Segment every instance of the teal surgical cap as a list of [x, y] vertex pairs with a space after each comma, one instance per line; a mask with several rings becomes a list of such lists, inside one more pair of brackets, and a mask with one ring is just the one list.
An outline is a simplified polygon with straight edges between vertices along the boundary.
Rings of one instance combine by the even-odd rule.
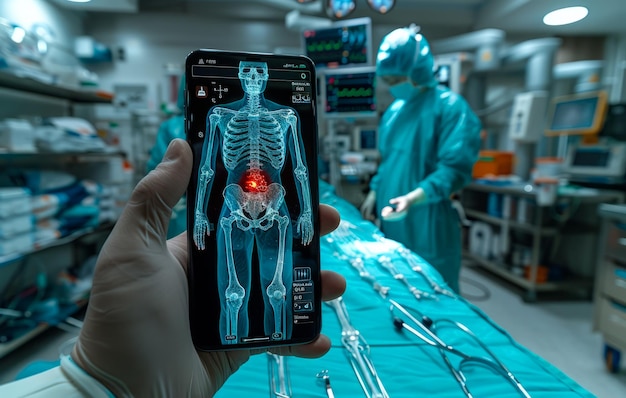
[[416, 84], [422, 86], [436, 86], [436, 81], [433, 70], [434, 62], [429, 45], [425, 37], [419, 33], [415, 27], [408, 27], [394, 30], [384, 37], [378, 51], [376, 64], [377, 70], [377, 74], [380, 76], [392, 75], [397, 76], [407, 76]]

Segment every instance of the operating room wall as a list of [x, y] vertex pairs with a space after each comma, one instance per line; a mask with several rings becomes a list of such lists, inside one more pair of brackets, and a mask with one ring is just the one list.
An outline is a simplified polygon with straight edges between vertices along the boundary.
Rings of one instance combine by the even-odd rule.
[[[154, 13], [135, 14], [92, 14], [85, 22], [86, 33], [113, 49], [114, 58], [112, 63], [90, 67], [100, 75], [101, 85], [110, 90], [117, 84], [145, 85], [148, 89], [149, 105], [152, 109], [158, 108], [165, 71], [165, 65], [170, 64], [182, 65], [187, 54], [197, 48], [209, 48], [269, 52], [279, 49], [284, 52], [300, 52], [301, 38], [298, 32], [287, 30], [282, 21], [215, 20], [209, 15], [174, 13]], [[512, 100], [514, 95], [524, 90], [524, 70], [517, 73], [489, 77], [486, 102], [488, 106]], [[487, 130], [490, 134], [489, 148], [511, 150], [513, 146], [507, 135], [510, 107], [505, 107], [485, 118]], [[466, 33], [462, 30], [423, 24], [422, 31], [430, 41]], [[372, 30], [373, 36], [372, 47], [375, 52], [383, 36], [399, 26], [376, 24]], [[533, 34], [521, 35], [507, 35], [508, 45], [541, 37]], [[384, 110], [391, 100], [390, 96], [380, 96], [380, 112]], [[544, 143], [538, 147], [540, 152], [545, 152], [553, 147]], [[568, 54], [565, 58], [571, 59], [583, 56]], [[408, 16], [407, 23], [413, 20]]]
[[[149, 97], [155, 99], [159, 97], [159, 87], [165, 72], [165, 65], [171, 63], [182, 65], [187, 54], [196, 48], [211, 48], [233, 50], [265, 52], [300, 50], [301, 44], [300, 33], [286, 29], [283, 21], [217, 20], [208, 15], [202, 15], [182, 13], [161, 13], [153, 12], [136, 14], [115, 14], [103, 13], [91, 14], [85, 21], [86, 34], [111, 48], [114, 58], [112, 63], [90, 65], [90, 69], [99, 74], [101, 87], [111, 90], [115, 84], [133, 84], [146, 85], [149, 90]], [[398, 27], [394, 25], [378, 25], [372, 28], [372, 50], [376, 51], [379, 44], [385, 34]], [[430, 37], [435, 38], [464, 33], [460, 30], [441, 27], [424, 27], [422, 31]], [[413, 21], [407, 18], [407, 24]]]
[[276, 46], [290, 47], [298, 44], [297, 38], [286, 34], [280, 26], [259, 22], [251, 22], [236, 24], [213, 20], [204, 16], [170, 13], [144, 13], [127, 15], [109, 14], [92, 14], [86, 22], [87, 33], [98, 41], [110, 47], [113, 52], [113, 63], [92, 66], [92, 70], [99, 74], [102, 87], [110, 89], [117, 84], [145, 85], [148, 89], [148, 97], [154, 100], [158, 97], [159, 86], [165, 73], [165, 64], [177, 64], [182, 66], [188, 53], [194, 49], [205, 48], [268, 52]]

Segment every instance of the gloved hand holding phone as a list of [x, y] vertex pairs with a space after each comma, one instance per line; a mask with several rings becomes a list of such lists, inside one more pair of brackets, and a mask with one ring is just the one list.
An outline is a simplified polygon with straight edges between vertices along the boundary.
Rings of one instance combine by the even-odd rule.
[[[64, 384], [74, 388], [82, 384], [73, 375], [81, 369], [100, 383], [116, 397], [162, 397], [211, 397], [224, 383], [256, 351], [242, 350], [223, 352], [197, 352], [190, 337], [188, 310], [188, 289], [186, 276], [187, 254], [187, 237], [184, 233], [168, 241], [166, 235], [172, 209], [185, 192], [190, 178], [193, 154], [185, 140], [175, 139], [170, 144], [161, 164], [138, 183], [124, 211], [100, 252], [95, 272], [92, 291], [83, 327], [70, 358], [62, 358], [61, 372], [56, 372], [57, 378], [67, 377], [73, 382]], [[280, 347], [273, 350], [278, 354], [312, 358], [322, 356], [331, 348], [328, 337], [322, 335], [310, 344]], [[40, 393], [50, 391], [50, 396], [59, 396], [58, 379], [54, 388], [37, 387], [37, 375], [0, 388], [0, 396], [28, 396], [27, 388], [35, 389]], [[345, 279], [337, 273], [327, 271], [322, 273], [322, 295], [324, 300], [330, 300], [341, 295], [345, 289]], [[321, 205], [320, 210], [321, 233], [329, 233], [339, 224], [339, 214], [331, 207]], [[90, 384], [86, 381], [80, 388], [85, 395], [94, 396], [85, 386]]]

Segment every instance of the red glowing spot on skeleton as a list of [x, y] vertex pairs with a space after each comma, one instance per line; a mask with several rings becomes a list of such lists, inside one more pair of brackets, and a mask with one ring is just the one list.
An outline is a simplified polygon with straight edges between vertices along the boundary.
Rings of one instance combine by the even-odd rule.
[[269, 183], [269, 177], [268, 173], [262, 170], [254, 169], [252, 170], [247, 170], [242, 177], [239, 184], [245, 192], [259, 193], [267, 191]]

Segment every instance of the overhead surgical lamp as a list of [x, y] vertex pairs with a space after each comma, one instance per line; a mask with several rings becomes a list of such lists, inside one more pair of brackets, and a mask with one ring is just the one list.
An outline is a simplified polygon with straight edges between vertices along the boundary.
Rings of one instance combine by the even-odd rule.
[[13, 26], [13, 30], [11, 36], [11, 40], [16, 43], [19, 44], [23, 41], [26, 35], [26, 31], [22, 27], [18, 26]]
[[[326, 0], [326, 11], [329, 16], [339, 19], [346, 17], [356, 9], [356, 0]], [[395, 5], [395, 0], [366, 0], [370, 8], [377, 13], [384, 14], [388, 13]], [[311, 0], [296, 0], [301, 3], [308, 2]]]
[[395, 5], [395, 0], [367, 0], [368, 3], [371, 9], [381, 14], [385, 14], [389, 12]]
[[348, 16], [356, 8], [356, 4], [355, 0], [327, 0], [326, 10], [329, 15], [339, 19]]

